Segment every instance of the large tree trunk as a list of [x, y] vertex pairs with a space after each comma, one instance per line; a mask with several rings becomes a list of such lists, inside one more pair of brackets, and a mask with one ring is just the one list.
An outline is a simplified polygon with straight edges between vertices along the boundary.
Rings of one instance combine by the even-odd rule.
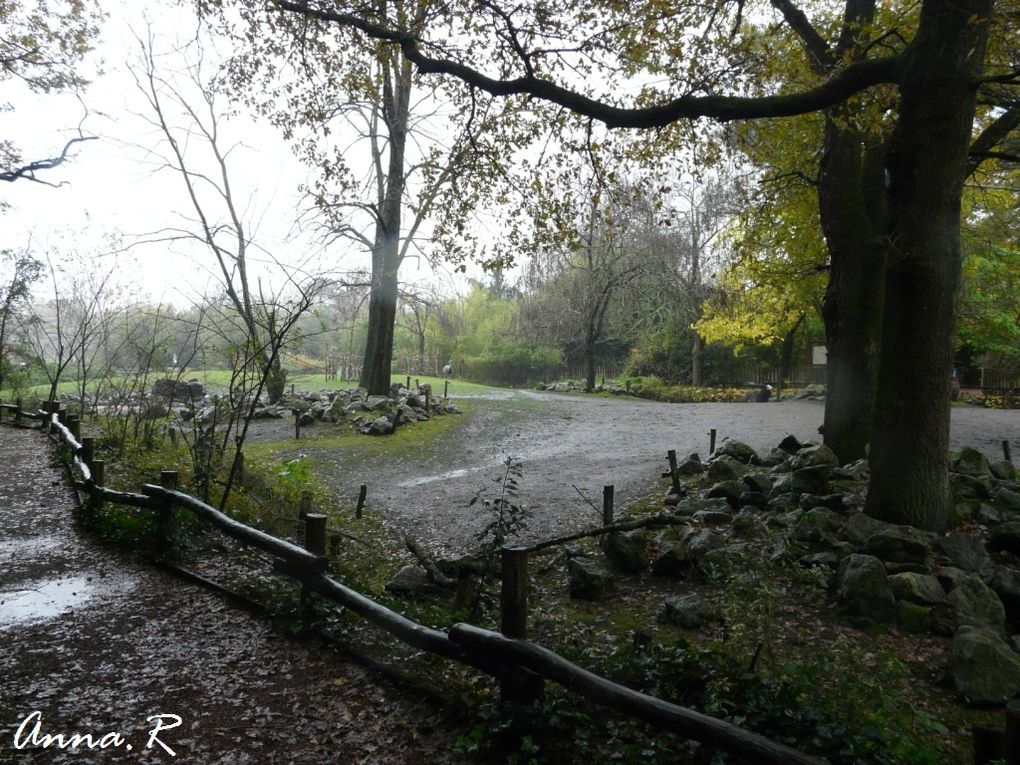
[[992, 0], [929, 0], [923, 4], [918, 32], [901, 82], [899, 117], [887, 161], [889, 176], [889, 247], [881, 353], [871, 452], [871, 476], [866, 511], [874, 517], [936, 531], [942, 531], [950, 522], [947, 462], [949, 426], [949, 394], [957, 288], [960, 276], [960, 234], [961, 196], [974, 113], [975, 89], [973, 82], [983, 59]]
[[824, 441], [844, 463], [864, 457], [871, 438], [872, 416], [877, 375], [883, 300], [885, 249], [883, 233], [885, 188], [881, 146], [865, 147], [866, 137], [847, 127], [842, 113], [837, 110], [826, 117], [823, 157], [820, 168], [818, 192], [821, 223], [830, 257], [830, 273], [822, 309], [828, 351], [826, 371], [827, 390], [824, 427]]
[[703, 338], [696, 332], [695, 332], [692, 350], [692, 385], [699, 387], [703, 385], [704, 355], [705, 355]]
[[400, 235], [403, 195], [406, 182], [404, 162], [406, 141], [409, 128], [408, 115], [411, 86], [411, 64], [396, 52], [390, 52], [393, 57], [384, 69], [383, 112], [388, 134], [388, 157], [385, 180], [380, 200], [374, 241], [368, 331], [360, 384], [372, 395], [387, 395], [390, 388], [394, 330], [398, 292], [398, 273], [402, 258]]
[[366, 345], [361, 375], [359, 383], [371, 395], [388, 395], [390, 387], [395, 316], [398, 291], [396, 269], [377, 268], [373, 267], [372, 284], [370, 297]]

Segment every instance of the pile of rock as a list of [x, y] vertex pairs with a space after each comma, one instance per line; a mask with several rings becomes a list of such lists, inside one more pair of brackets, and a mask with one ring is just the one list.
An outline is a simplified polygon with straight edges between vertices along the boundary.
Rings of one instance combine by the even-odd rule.
[[206, 394], [203, 386], [196, 378], [186, 381], [170, 378], [164, 378], [154, 382], [151, 389], [151, 395], [160, 397], [179, 402], [189, 402], [201, 399]]
[[[909, 632], [928, 632], [953, 638], [948, 675], [957, 690], [974, 703], [998, 703], [1020, 693], [1020, 655], [1020, 598], [1020, 486], [1016, 469], [1008, 461], [991, 462], [974, 449], [965, 449], [951, 460], [951, 484], [960, 526], [943, 535], [873, 519], [862, 512], [868, 469], [866, 460], [841, 466], [830, 448], [789, 437], [763, 457], [747, 445], [730, 439], [706, 462], [694, 453], [678, 464], [680, 474], [691, 479], [666, 495], [663, 509], [679, 518], [677, 524], [658, 534], [642, 530], [608, 534], [598, 556], [574, 550], [569, 562], [570, 590], [575, 597], [598, 599], [610, 592], [616, 571], [635, 573], [648, 569], [657, 577], [688, 578], [741, 570], [755, 546], [775, 557], [828, 571], [831, 593], [848, 620], [860, 626], [885, 624]], [[666, 599], [659, 619], [693, 629], [715, 618], [712, 607], [697, 596]]]
[[350, 422], [364, 434], [385, 435], [392, 433], [401, 424], [428, 420], [432, 415], [457, 414], [462, 411], [445, 399], [430, 401], [430, 410], [426, 411], [426, 402], [422, 395], [396, 384], [387, 396], [369, 395], [364, 388], [314, 393], [303, 393], [285, 402], [290, 412], [299, 417], [302, 426], [323, 422], [335, 423]]

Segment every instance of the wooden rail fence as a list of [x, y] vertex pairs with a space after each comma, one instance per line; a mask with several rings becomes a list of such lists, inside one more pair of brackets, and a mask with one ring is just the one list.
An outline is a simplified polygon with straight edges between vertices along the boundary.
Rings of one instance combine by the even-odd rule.
[[[344, 606], [408, 645], [473, 667], [500, 680], [503, 698], [534, 698], [541, 694], [544, 679], [552, 680], [589, 700], [673, 734], [695, 740], [747, 762], [780, 765], [821, 765], [827, 762], [737, 726], [617, 684], [580, 667], [549, 650], [525, 639], [527, 630], [528, 555], [542, 546], [502, 549], [502, 634], [467, 624], [457, 624], [444, 631], [421, 625], [331, 578], [326, 572], [325, 540], [325, 516], [307, 513], [305, 548], [238, 522], [211, 506], [176, 489], [176, 472], [163, 471], [160, 485], [144, 484], [139, 494], [112, 490], [102, 485], [102, 462], [94, 458], [91, 439], [81, 438], [79, 428], [50, 401], [39, 412], [25, 412], [19, 404], [0, 404], [0, 420], [7, 411], [16, 424], [33, 421], [70, 449], [72, 470], [80, 476], [73, 484], [95, 503], [108, 502], [156, 511], [161, 544], [170, 545], [175, 512], [185, 509], [223, 534], [274, 555], [274, 569], [300, 581], [303, 593], [312, 592]], [[612, 492], [607, 488], [605, 521], [612, 518]]]

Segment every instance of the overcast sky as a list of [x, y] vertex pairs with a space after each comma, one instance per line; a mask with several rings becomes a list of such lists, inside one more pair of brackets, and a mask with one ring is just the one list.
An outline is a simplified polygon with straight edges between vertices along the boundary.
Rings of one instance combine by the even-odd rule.
[[[109, 262], [112, 241], [131, 246], [119, 256], [123, 281], [148, 298], [180, 302], [210, 289], [209, 258], [200, 248], [177, 243], [150, 243], [154, 232], [188, 225], [178, 211], [191, 212], [181, 177], [169, 170], [157, 171], [151, 150], [159, 146], [160, 136], [138, 116], [146, 106], [134, 83], [127, 64], [138, 56], [137, 34], [144, 34], [149, 23], [154, 31], [157, 49], [165, 50], [194, 33], [195, 21], [190, 6], [174, 7], [150, 0], [116, 0], [105, 4], [110, 17], [86, 70], [103, 67], [80, 101], [74, 94], [35, 95], [13, 80], [0, 85], [0, 101], [14, 105], [12, 112], [0, 113], [0, 129], [22, 149], [26, 160], [56, 155], [84, 117], [83, 131], [99, 139], [76, 146], [72, 161], [40, 177], [61, 185], [59, 189], [24, 181], [0, 185], [0, 197], [12, 206], [0, 219], [5, 241], [0, 246], [17, 250], [30, 245], [39, 254], [51, 249], [61, 254], [75, 251]], [[307, 237], [295, 239], [292, 225], [301, 201], [297, 186], [308, 178], [308, 170], [294, 156], [275, 128], [242, 117], [225, 126], [232, 143], [237, 143], [232, 181], [248, 207], [250, 224], [258, 222], [257, 242], [285, 261], [305, 261], [317, 248]], [[367, 265], [367, 257], [342, 243], [321, 254], [322, 268], [344, 270]], [[413, 259], [401, 271], [402, 280], [453, 285], [447, 273], [434, 277], [426, 264]]]

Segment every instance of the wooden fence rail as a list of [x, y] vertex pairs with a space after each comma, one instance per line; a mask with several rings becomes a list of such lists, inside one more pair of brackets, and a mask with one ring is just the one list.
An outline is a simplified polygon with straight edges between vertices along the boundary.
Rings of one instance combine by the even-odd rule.
[[[150, 484], [142, 485], [140, 494], [112, 490], [102, 486], [99, 474], [83, 459], [84, 448], [55, 410], [28, 414], [16, 406], [0, 404], [0, 412], [14, 410], [17, 416], [36, 419], [70, 449], [74, 467], [81, 475], [74, 485], [88, 492], [92, 500], [140, 507], [167, 514], [176, 507], [190, 511], [226, 535], [267, 552], [276, 558], [275, 569], [299, 580], [304, 587], [351, 610], [408, 645], [468, 665], [499, 679], [504, 685], [533, 698], [541, 690], [542, 678], [552, 680], [589, 700], [645, 722], [670, 733], [696, 740], [747, 762], [780, 765], [822, 765], [827, 760], [811, 756], [734, 725], [621, 686], [569, 662], [554, 652], [516, 636], [512, 637], [465, 624], [456, 624], [446, 632], [422, 625], [337, 582], [325, 573], [327, 558], [239, 522], [207, 504], [178, 490]], [[509, 567], [520, 571], [523, 548], [505, 548], [504, 555], [515, 559]], [[518, 593], [527, 591], [526, 580], [503, 584]], [[526, 607], [526, 601], [519, 597], [503, 597], [514, 608]], [[511, 622], [519, 623], [520, 614], [510, 617]]]

